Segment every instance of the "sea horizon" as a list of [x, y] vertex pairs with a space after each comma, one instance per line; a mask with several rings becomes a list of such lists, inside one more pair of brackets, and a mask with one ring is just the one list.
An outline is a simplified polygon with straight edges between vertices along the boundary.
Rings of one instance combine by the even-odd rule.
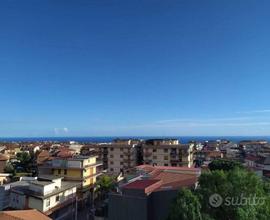
[[111, 142], [115, 139], [119, 138], [120, 139], [144, 139], [142, 140], [149, 139], [177, 139], [182, 143], [187, 143], [190, 141], [196, 141], [201, 142], [213, 140], [219, 140], [224, 139], [229, 140], [233, 142], [239, 142], [245, 140], [263, 140], [270, 141], [270, 136], [67, 136], [51, 137], [47, 137], [43, 136], [45, 137], [0, 137], [0, 142], [56, 142], [67, 142], [74, 141], [80, 143], [107, 143]]

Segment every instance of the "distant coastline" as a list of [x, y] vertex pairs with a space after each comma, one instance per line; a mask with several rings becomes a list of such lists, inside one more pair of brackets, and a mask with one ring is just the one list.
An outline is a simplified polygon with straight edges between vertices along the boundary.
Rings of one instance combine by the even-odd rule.
[[113, 139], [120, 138], [142, 139], [163, 138], [170, 138], [177, 139], [182, 143], [187, 143], [190, 141], [195, 141], [202, 142], [212, 140], [219, 140], [224, 139], [229, 140], [234, 142], [238, 142], [244, 140], [265, 140], [270, 142], [270, 136], [105, 136], [103, 137], [2, 137], [0, 138], [0, 142], [33, 142], [37, 141], [42, 142], [42, 141], [63, 142], [75, 141], [81, 143], [88, 143], [92, 142], [95, 143], [99, 143], [112, 142]]

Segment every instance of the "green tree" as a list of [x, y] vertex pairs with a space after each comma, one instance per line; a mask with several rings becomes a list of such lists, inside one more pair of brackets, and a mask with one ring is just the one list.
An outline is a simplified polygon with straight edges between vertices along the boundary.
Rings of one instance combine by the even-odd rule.
[[201, 207], [200, 203], [196, 195], [195, 195], [188, 189], [183, 188], [179, 191], [177, 196], [171, 208], [168, 220], [200, 220], [202, 219], [200, 211]]
[[6, 173], [9, 173], [13, 175], [14, 177], [15, 173], [15, 170], [12, 164], [11, 163], [7, 163], [4, 169], [5, 174]]
[[114, 178], [107, 175], [103, 175], [97, 180], [96, 185], [96, 191], [100, 198], [100, 199], [104, 199], [110, 191], [114, 189], [115, 187], [115, 182]]
[[[181, 219], [192, 219], [215, 220], [266, 220], [270, 219], [270, 186], [269, 181], [264, 181], [253, 172], [250, 172], [244, 169], [236, 167], [227, 171], [221, 170], [216, 170], [202, 174], [199, 179], [199, 186], [193, 193], [189, 190], [181, 190], [173, 204], [172, 208], [168, 220]], [[220, 203], [212, 203], [214, 197], [214, 202], [221, 201]], [[216, 195], [218, 195], [218, 201], [216, 196]]]
[[21, 152], [16, 154], [16, 159], [20, 161], [21, 165], [26, 165], [31, 161], [31, 157], [29, 153], [25, 152]]
[[[269, 199], [269, 194], [265, 190], [265, 186], [263, 182], [255, 173], [247, 171], [243, 169], [236, 168], [225, 173], [223, 170], [216, 170], [212, 172], [208, 173], [202, 174], [199, 180], [199, 188], [196, 192], [201, 203], [203, 212], [211, 217], [211, 218], [223, 220], [245, 220], [262, 219], [266, 218], [270, 219], [269, 211], [262, 213], [262, 210], [269, 210], [269, 207], [267, 207], [267, 203]], [[214, 194], [220, 195], [223, 201], [219, 207], [213, 207], [209, 202], [209, 198]], [[255, 204], [247, 201], [253, 201], [254, 197], [261, 198], [267, 202]], [[234, 201], [234, 204], [231, 203]]]
[[243, 168], [243, 165], [239, 162], [231, 160], [219, 159], [215, 160], [213, 160], [208, 166], [211, 171], [218, 170], [222, 170], [227, 171], [232, 170], [236, 168]]
[[19, 162], [20, 163], [17, 163], [17, 167], [18, 166], [22, 168], [24, 172], [32, 172], [33, 162], [33, 157], [31, 157], [31, 155], [27, 152], [20, 152], [16, 154], [16, 158]]

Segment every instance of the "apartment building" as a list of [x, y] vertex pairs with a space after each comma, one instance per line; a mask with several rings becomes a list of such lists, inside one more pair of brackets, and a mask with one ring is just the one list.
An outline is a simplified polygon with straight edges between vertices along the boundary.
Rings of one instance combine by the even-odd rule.
[[96, 178], [101, 174], [97, 170], [97, 166], [103, 165], [96, 161], [97, 156], [91, 155], [93, 156], [78, 156], [70, 158], [55, 158], [38, 167], [39, 171], [39, 174], [51, 174], [55, 176], [62, 177], [67, 181], [73, 181], [78, 183], [77, 188], [77, 193], [79, 201], [86, 201], [92, 193], [94, 188], [94, 184], [96, 183]]
[[72, 182], [62, 181], [62, 178], [51, 176], [41, 176], [37, 180], [31, 181], [27, 185], [23, 185], [16, 186], [11, 189], [10, 198], [10, 208], [21, 210], [26, 209], [34, 209], [38, 210], [42, 212], [46, 215], [51, 217], [54, 219], [62, 219], [67, 217], [71, 218], [75, 216], [77, 208], [76, 203], [76, 183]]
[[143, 164], [148, 164], [158, 166], [171, 166], [175, 167], [184, 166], [191, 167], [193, 164], [193, 151], [194, 145], [193, 143], [187, 144], [180, 144], [178, 140], [172, 139], [152, 139], [154, 140], [149, 140], [145, 141], [142, 146], [143, 156]]
[[113, 175], [117, 175], [121, 173], [129, 173], [129, 170], [133, 168], [137, 165], [137, 147], [140, 142], [139, 140], [134, 140], [130, 139], [126, 140], [121, 139], [117, 139], [112, 142], [113, 143], [108, 144], [104, 144], [96, 145], [96, 149], [97, 149], [100, 160], [102, 160], [104, 169], [106, 169], [108, 173]]
[[5, 167], [9, 159], [8, 156], [4, 155], [5, 154], [0, 154], [0, 173], [4, 173]]

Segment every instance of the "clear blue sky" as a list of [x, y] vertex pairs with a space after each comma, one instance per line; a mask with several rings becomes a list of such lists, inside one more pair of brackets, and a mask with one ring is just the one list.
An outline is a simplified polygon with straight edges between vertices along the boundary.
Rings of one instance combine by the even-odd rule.
[[270, 135], [270, 12], [270, 0], [223, 0], [219, 1], [183, 0], [118, 0], [46, 0], [42, 1], [32, 0], [2, 0], [0, 7], [0, 136], [73, 136], [136, 135]]

